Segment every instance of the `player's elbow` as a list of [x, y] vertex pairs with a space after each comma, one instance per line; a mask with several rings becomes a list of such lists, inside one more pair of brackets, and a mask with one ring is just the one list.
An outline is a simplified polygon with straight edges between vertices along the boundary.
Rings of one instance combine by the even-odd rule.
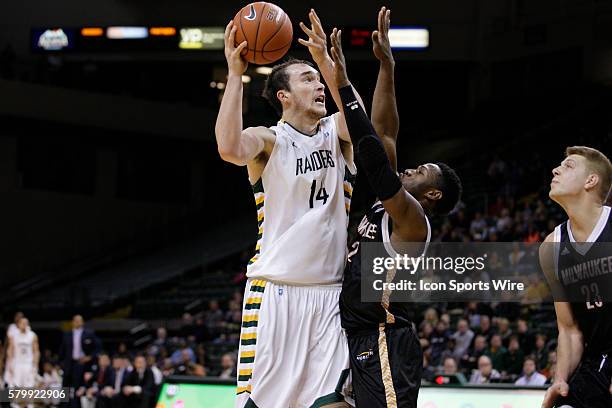
[[238, 150], [239, 149], [229, 148], [227, 146], [223, 146], [219, 144], [218, 147], [218, 152], [221, 159], [227, 162], [241, 166], [246, 164], [244, 159], [241, 156]]

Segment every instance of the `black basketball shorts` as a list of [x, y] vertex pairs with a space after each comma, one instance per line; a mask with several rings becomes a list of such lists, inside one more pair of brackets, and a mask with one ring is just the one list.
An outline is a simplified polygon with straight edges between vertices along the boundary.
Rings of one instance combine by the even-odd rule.
[[423, 357], [421, 347], [417, 336], [412, 327], [405, 327], [385, 326], [378, 330], [356, 334], [348, 332], [348, 339], [353, 390], [356, 408], [416, 408], [422, 372]]

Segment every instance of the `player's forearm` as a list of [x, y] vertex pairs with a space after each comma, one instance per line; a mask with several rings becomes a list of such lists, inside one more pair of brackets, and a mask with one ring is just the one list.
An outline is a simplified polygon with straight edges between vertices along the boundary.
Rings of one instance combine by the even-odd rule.
[[243, 88], [241, 76], [235, 75], [230, 75], [228, 79], [217, 118], [215, 132], [219, 153], [222, 158], [227, 161], [232, 161], [240, 158], [241, 152], [241, 133], [243, 129], [242, 110], [242, 106]]
[[394, 67], [395, 65], [393, 61], [381, 61], [376, 85], [373, 96], [371, 116], [372, 124], [379, 135], [389, 137], [396, 139], [399, 129], [399, 116], [396, 101], [394, 77]]
[[578, 366], [584, 350], [582, 333], [577, 329], [560, 329], [557, 348], [557, 364], [555, 381], [562, 381], [567, 382], [569, 378]]

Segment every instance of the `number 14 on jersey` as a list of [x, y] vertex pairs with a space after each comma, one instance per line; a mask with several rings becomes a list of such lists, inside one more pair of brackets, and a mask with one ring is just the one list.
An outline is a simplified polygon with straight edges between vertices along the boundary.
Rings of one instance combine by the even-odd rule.
[[[309, 202], [310, 208], [314, 208], [314, 201], [323, 201], [322, 205], [325, 205], [329, 196], [322, 182], [318, 191], [319, 192], [316, 192], [317, 188], [317, 181], [316, 179], [312, 181], [311, 190]], [[316, 198], [315, 195], [315, 191], [316, 193]]]

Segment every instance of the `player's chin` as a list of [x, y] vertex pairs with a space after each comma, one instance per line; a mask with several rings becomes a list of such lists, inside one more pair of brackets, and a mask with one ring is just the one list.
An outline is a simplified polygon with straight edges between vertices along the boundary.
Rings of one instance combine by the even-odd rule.
[[322, 118], [326, 116], [327, 115], [327, 111], [325, 106], [319, 106], [317, 103], [313, 108], [312, 110], [313, 114], [320, 118]]

